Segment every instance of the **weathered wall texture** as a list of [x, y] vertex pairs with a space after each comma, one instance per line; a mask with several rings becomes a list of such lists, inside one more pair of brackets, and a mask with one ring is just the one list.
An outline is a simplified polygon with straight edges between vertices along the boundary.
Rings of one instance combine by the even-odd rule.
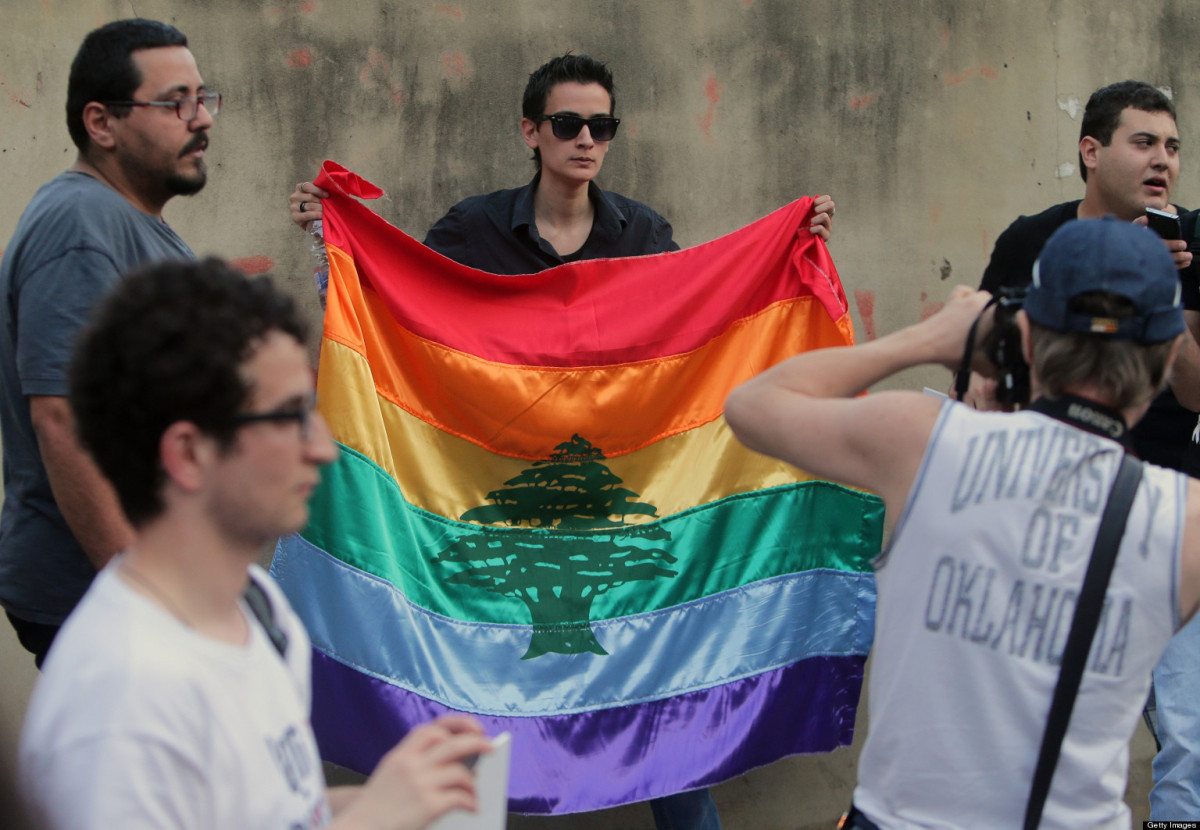
[[[602, 185], [646, 202], [672, 220], [681, 244], [695, 244], [733, 230], [803, 194], [832, 193], [839, 204], [832, 252], [848, 291], [860, 339], [893, 330], [936, 308], [953, 282], [977, 283], [995, 238], [1013, 217], [1083, 193], [1075, 163], [1080, 109], [1092, 89], [1131, 76], [1173, 89], [1186, 154], [1200, 116], [1200, 5], [1192, 0], [989, 3], [954, 0], [625, 0], [490, 0], [242, 0], [5, 0], [0, 58], [0, 247], [35, 189], [74, 160], [62, 117], [69, 60], [85, 32], [108, 20], [140, 14], [173, 22], [188, 34], [205, 80], [227, 97], [209, 147], [210, 183], [202, 194], [169, 204], [166, 216], [197, 252], [244, 260], [251, 270], [272, 266], [316, 315], [306, 244], [286, 216], [286, 196], [297, 181], [312, 178], [324, 157], [336, 160], [389, 190], [379, 212], [417, 237], [456, 200], [477, 192], [523, 184], [533, 171], [518, 131], [520, 95], [528, 72], [551, 56], [573, 49], [604, 59], [615, 67], [621, 128], [600, 178]], [[759, 804], [729, 826], [824, 827], [848, 793], [853, 756], [843, 753], [723, 789], [723, 804]], [[1175, 201], [1198, 204], [1196, 172], [1186, 158]], [[899, 383], [945, 386], [945, 372], [921, 371]]]

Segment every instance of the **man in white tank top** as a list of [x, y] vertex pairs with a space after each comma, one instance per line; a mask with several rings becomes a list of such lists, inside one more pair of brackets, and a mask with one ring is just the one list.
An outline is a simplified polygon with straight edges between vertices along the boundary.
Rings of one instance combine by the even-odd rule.
[[[746, 445], [828, 478], [874, 491], [885, 500], [891, 541], [876, 563], [879, 596], [869, 700], [870, 724], [847, 828], [1020, 828], [1068, 633], [1105, 504], [1127, 443], [1127, 433], [1162, 387], [1184, 331], [1175, 265], [1159, 239], [1147, 229], [1108, 219], [1068, 222], [1043, 249], [1023, 310], [1016, 312], [1022, 351], [1031, 368], [1034, 401], [1025, 412], [986, 413], [910, 391], [857, 396], [868, 387], [909, 367], [935, 363], [957, 370], [971, 324], [980, 316], [979, 343], [987, 342], [993, 319], [986, 292], [955, 288], [943, 311], [923, 322], [865, 345], [806, 353], [772, 368], [733, 391], [726, 404], [727, 421]], [[1131, 818], [1123, 800], [1128, 764], [1127, 747], [1146, 696], [1152, 669], [1174, 631], [1193, 614], [1200, 599], [1200, 489], [1181, 473], [1146, 465], [1132, 507], [1040, 825], [1044, 828], [1129, 828]], [[976, 369], [995, 372], [981, 346], [973, 357]]]

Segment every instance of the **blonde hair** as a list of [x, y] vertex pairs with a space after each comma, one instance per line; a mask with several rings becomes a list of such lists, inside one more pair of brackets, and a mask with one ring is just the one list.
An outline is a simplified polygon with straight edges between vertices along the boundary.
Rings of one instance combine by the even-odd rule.
[[[1168, 381], [1168, 363], [1174, 339], [1154, 344], [1143, 344], [1127, 339], [1112, 339], [1089, 334], [1053, 331], [1030, 321], [1032, 365], [1043, 395], [1056, 398], [1081, 385], [1096, 385], [1106, 399], [1106, 403], [1117, 410], [1147, 403], [1160, 393]], [[1127, 298], [1105, 292], [1090, 292], [1072, 299], [1073, 310], [1105, 317], [1129, 317], [1134, 313], [1133, 305]]]

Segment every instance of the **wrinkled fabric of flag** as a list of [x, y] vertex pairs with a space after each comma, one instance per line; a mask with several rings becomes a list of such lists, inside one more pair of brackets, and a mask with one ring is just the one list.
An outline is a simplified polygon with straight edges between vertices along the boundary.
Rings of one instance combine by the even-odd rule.
[[854, 342], [845, 295], [824, 243], [807, 231], [813, 200], [801, 199], [732, 234], [689, 249], [649, 256], [572, 263], [527, 276], [496, 276], [459, 265], [409, 238], [358, 201], [383, 192], [341, 166], [327, 161], [316, 183], [332, 194], [323, 204], [330, 277], [318, 376], [319, 406], [342, 450], [314, 495], [308, 527], [279, 543], [272, 570], [310, 631], [313, 644], [313, 725], [326, 760], [366, 773], [411, 727], [448, 712], [472, 713], [490, 733], [512, 732], [510, 810], [538, 815], [594, 810], [715, 784], [792, 754], [826, 752], [850, 743], [873, 626], [875, 593], [869, 560], [880, 550], [883, 508], [876, 496], [820, 479], [740, 446], [723, 420], [723, 399], [740, 382], [797, 352]]

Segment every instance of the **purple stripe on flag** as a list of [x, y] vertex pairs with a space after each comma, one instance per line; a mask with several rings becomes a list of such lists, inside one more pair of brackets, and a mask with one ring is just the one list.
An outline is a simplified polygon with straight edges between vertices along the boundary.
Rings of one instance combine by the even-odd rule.
[[[477, 716], [489, 734], [512, 732], [512, 762], [509, 787], [510, 811], [534, 814], [562, 814], [634, 802], [719, 783], [792, 754], [827, 752], [851, 742], [865, 656], [816, 657], [727, 684], [666, 699], [563, 716], [537, 717]], [[413, 726], [454, 710], [356, 670], [314, 649], [313, 668], [313, 724], [324, 759], [364, 773], [372, 770], [382, 755]]]

